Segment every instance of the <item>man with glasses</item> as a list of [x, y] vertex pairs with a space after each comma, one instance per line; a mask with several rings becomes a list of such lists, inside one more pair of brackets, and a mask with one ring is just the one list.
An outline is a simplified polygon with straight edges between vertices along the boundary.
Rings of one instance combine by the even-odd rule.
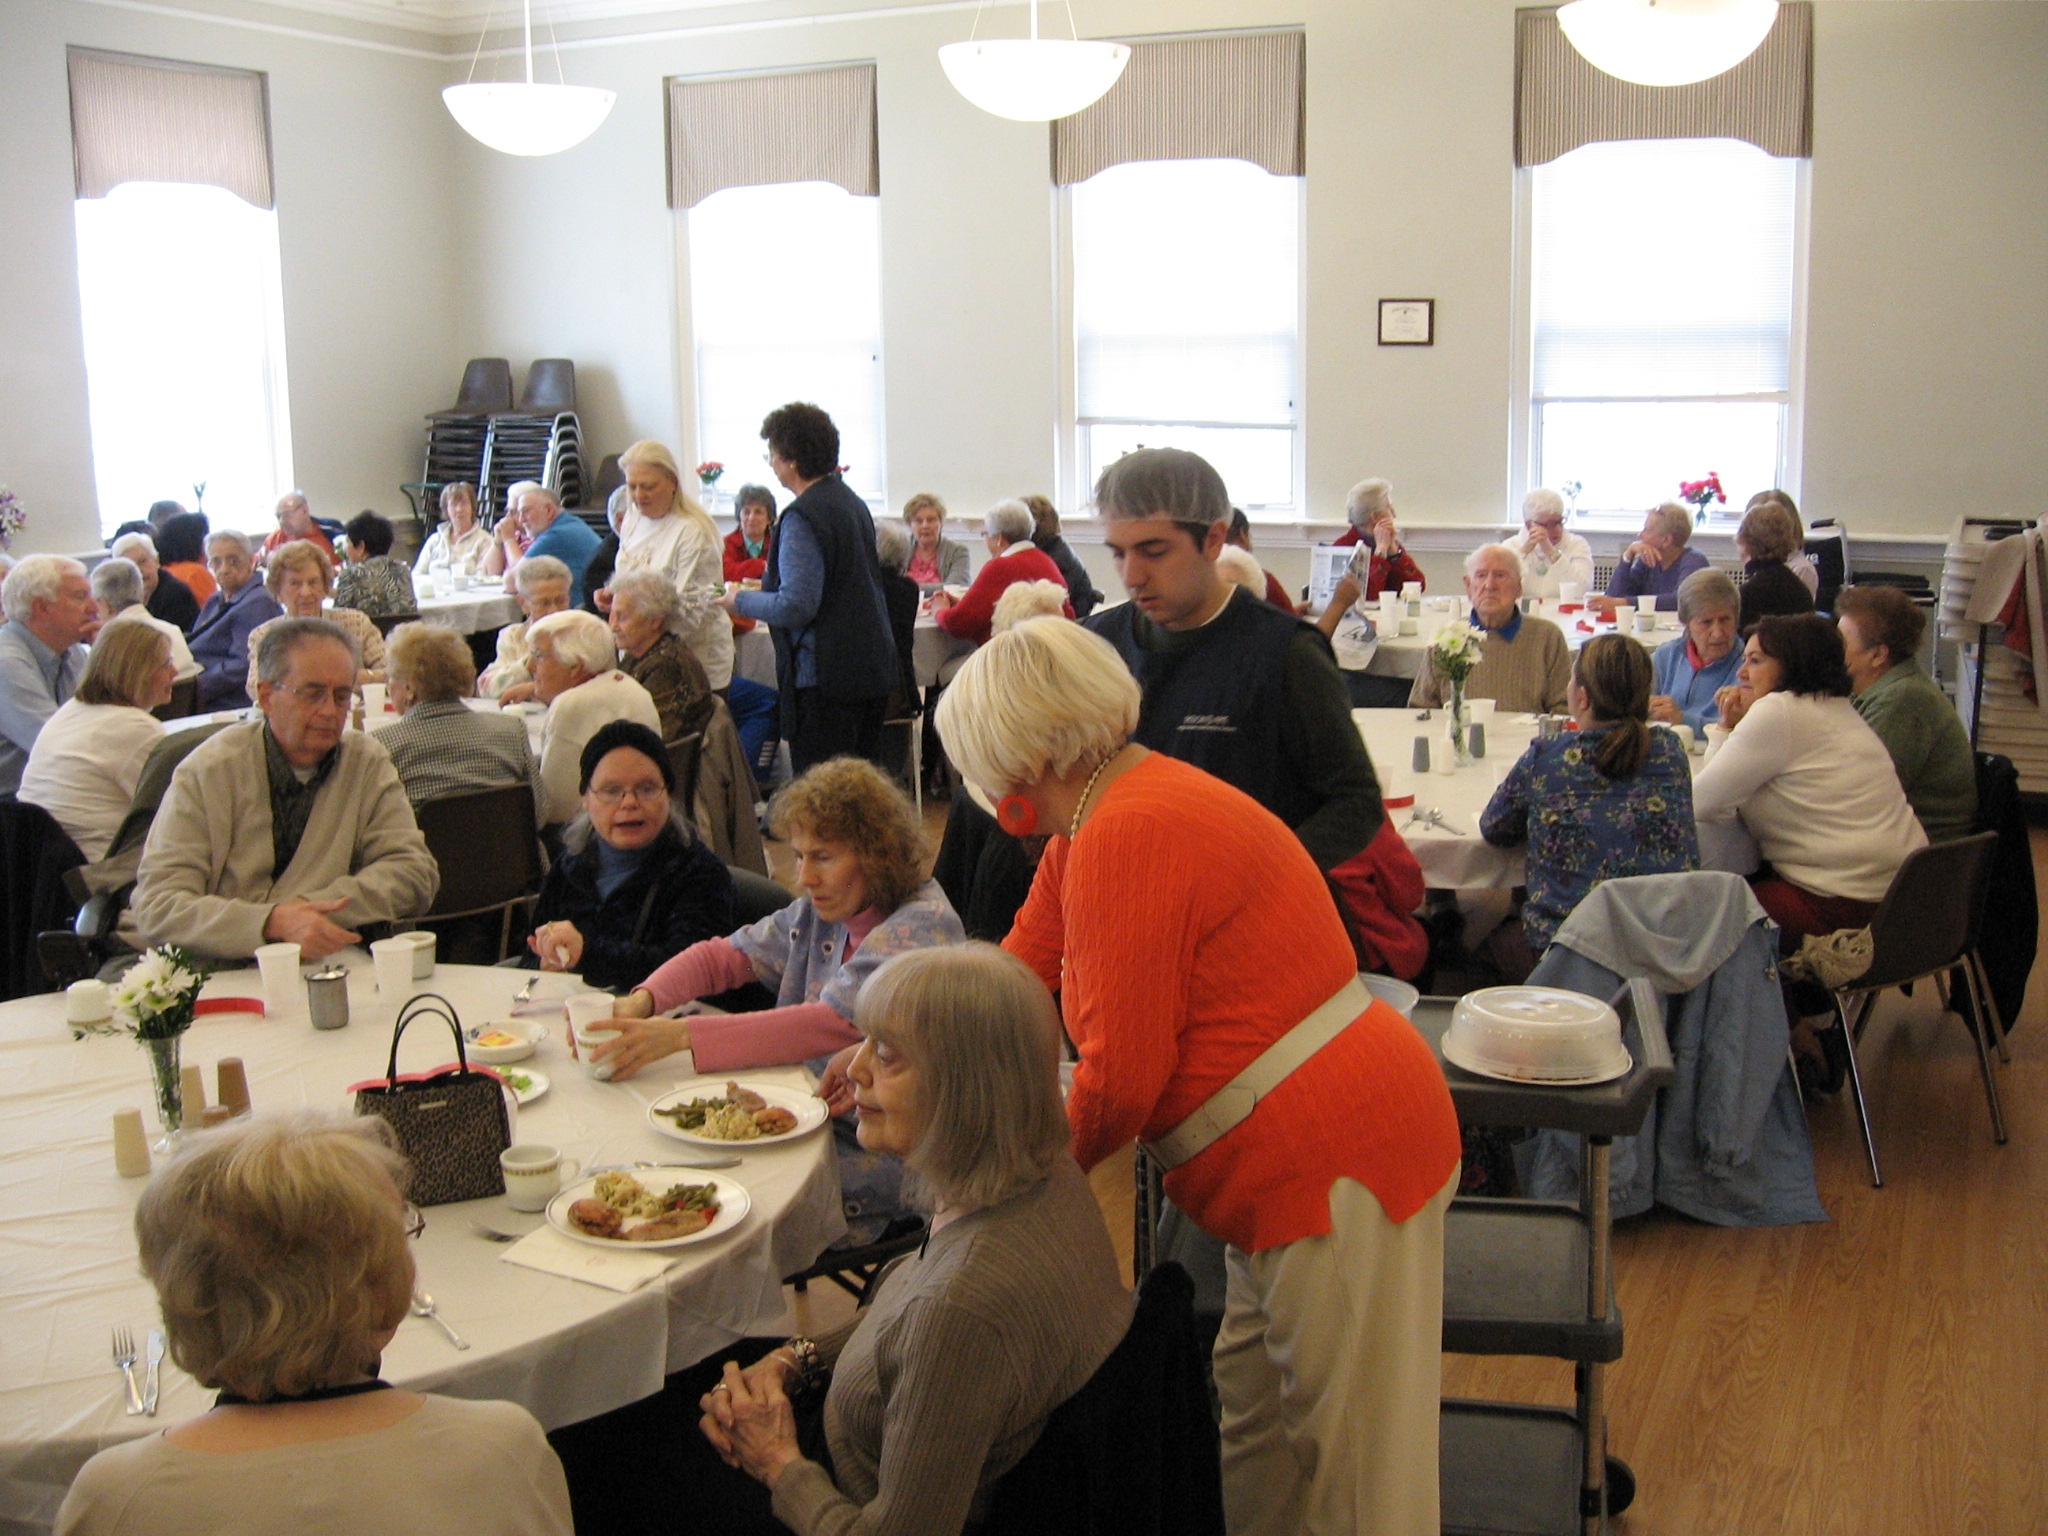
[[1590, 547], [1582, 536], [1566, 531], [1564, 498], [1554, 490], [1541, 486], [1528, 492], [1523, 505], [1524, 529], [1522, 536], [1507, 545], [1521, 558], [1523, 594], [1537, 600], [1557, 600], [1565, 583], [1577, 584], [1581, 598], [1592, 589], [1593, 561]]
[[255, 550], [248, 536], [233, 530], [216, 531], [206, 540], [207, 566], [219, 589], [206, 600], [193, 627], [190, 642], [191, 655], [202, 666], [198, 681], [198, 704], [202, 712], [248, 706], [249, 636], [257, 627], [283, 614], [282, 606], [255, 575]]
[[191, 753], [177, 769], [145, 845], [132, 907], [139, 937], [146, 944], [178, 943], [208, 957], [246, 962], [264, 942], [296, 942], [306, 960], [317, 960], [360, 940], [363, 925], [416, 915], [430, 904], [440, 881], [389, 754], [369, 733], [347, 731], [359, 658], [346, 632], [326, 619], [286, 618], [269, 628], [258, 645], [256, 698], [264, 719], [223, 729]]

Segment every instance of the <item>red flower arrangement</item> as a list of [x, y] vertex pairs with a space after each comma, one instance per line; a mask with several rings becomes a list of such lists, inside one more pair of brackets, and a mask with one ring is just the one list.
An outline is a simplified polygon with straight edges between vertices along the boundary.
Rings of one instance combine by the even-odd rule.
[[720, 461], [706, 461], [696, 466], [695, 472], [701, 483], [707, 487], [714, 486], [726, 468]]
[[1696, 507], [1696, 521], [1703, 522], [1710, 503], [1726, 504], [1726, 498], [1716, 471], [1709, 471], [1707, 476], [1699, 480], [1681, 483], [1679, 489], [1680, 498]]

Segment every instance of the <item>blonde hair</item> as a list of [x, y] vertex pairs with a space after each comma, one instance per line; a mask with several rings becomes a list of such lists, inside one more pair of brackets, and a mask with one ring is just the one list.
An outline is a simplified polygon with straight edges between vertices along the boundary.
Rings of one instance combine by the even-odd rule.
[[1030, 618], [1047, 616], [1062, 617], [1070, 600], [1067, 590], [1059, 584], [1048, 579], [1041, 578], [1027, 582], [1013, 583], [1000, 594], [994, 606], [991, 621], [992, 633], [1003, 633]]
[[279, 547], [269, 555], [265, 575], [265, 587], [273, 597], [278, 597], [285, 575], [294, 570], [309, 569], [317, 572], [326, 591], [332, 593], [334, 576], [332, 561], [325, 551], [311, 540], [294, 540]]
[[919, 511], [928, 508], [934, 510], [939, 514], [942, 525], [948, 515], [947, 508], [943, 502], [937, 495], [927, 492], [921, 492], [912, 495], [904, 504], [901, 515], [904, 522], [912, 522]]
[[938, 1203], [978, 1208], [998, 1206], [1046, 1179], [1072, 1139], [1059, 1087], [1060, 1024], [1051, 996], [1025, 962], [990, 943], [973, 942], [911, 951], [888, 960], [865, 982], [856, 1005], [856, 1024], [873, 1044], [900, 1050], [917, 1068], [916, 1107], [923, 1124], [905, 1162]]
[[157, 669], [172, 658], [168, 636], [138, 619], [106, 624], [92, 648], [74, 696], [82, 703], [124, 705], [139, 708]]
[[390, 679], [403, 682], [421, 704], [461, 700], [474, 692], [477, 671], [466, 640], [453, 630], [413, 620], [395, 627], [386, 641], [386, 666]]
[[700, 503], [684, 489], [681, 470], [670, 449], [656, 440], [641, 440], [629, 446], [620, 456], [619, 463], [623, 472], [638, 466], [657, 468], [669, 477], [676, 488], [670, 511], [697, 525], [701, 533], [715, 545], [720, 541], [720, 536], [708, 513]]
[[875, 906], [885, 913], [898, 909], [923, 884], [924, 838], [919, 814], [903, 791], [874, 765], [861, 757], [839, 756], [813, 766], [777, 793], [769, 809], [770, 827], [784, 841], [795, 831], [848, 847], [857, 860]]
[[998, 636], [973, 653], [940, 698], [936, 722], [947, 751], [964, 776], [994, 798], [1047, 775], [1065, 773], [1077, 763], [1101, 761], [1125, 745], [1137, 727], [1141, 694], [1126, 665], [1107, 641], [1080, 626], [1061, 620], [1033, 618]]
[[383, 1121], [302, 1110], [193, 1134], [143, 1191], [134, 1218], [142, 1269], [157, 1291], [172, 1359], [203, 1385], [259, 1401], [341, 1383], [363, 1372], [375, 1355], [377, 1339], [406, 1314], [414, 1272], [398, 1201], [409, 1171]]

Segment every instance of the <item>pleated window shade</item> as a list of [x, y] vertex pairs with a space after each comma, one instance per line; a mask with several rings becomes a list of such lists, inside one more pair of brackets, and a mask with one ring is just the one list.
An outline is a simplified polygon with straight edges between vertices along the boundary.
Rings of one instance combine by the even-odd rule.
[[1302, 176], [1305, 168], [1303, 101], [1306, 37], [1298, 30], [1135, 41], [1124, 73], [1101, 101], [1050, 126], [1054, 183], [1060, 186], [1080, 182], [1112, 166], [1132, 161], [1235, 158], [1251, 161], [1277, 176]]
[[1588, 143], [1619, 140], [1733, 138], [1750, 142], [1772, 156], [1804, 158], [1811, 155], [1812, 6], [1805, 0], [1784, 0], [1772, 30], [1748, 59], [1709, 80], [1673, 87], [1646, 87], [1605, 74], [1577, 52], [1559, 25], [1554, 7], [1517, 10], [1517, 80], [1515, 162], [1520, 168], [1545, 164]]
[[219, 186], [260, 210], [274, 208], [266, 77], [261, 73], [79, 48], [67, 49], [74, 156], [75, 193], [79, 199], [99, 199], [124, 182], [186, 183]]
[[874, 63], [707, 80], [671, 78], [668, 82], [668, 142], [669, 206], [685, 210], [726, 188], [817, 181], [836, 184], [857, 197], [879, 195]]

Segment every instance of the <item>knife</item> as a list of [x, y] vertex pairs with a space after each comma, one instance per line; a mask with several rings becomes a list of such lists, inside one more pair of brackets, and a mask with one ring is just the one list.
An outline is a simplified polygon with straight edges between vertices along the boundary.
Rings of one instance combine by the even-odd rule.
[[148, 1336], [146, 1357], [147, 1371], [142, 1412], [147, 1416], [155, 1416], [158, 1406], [160, 1386], [160, 1365], [165, 1352], [166, 1342], [164, 1333], [159, 1329], [151, 1329]]

